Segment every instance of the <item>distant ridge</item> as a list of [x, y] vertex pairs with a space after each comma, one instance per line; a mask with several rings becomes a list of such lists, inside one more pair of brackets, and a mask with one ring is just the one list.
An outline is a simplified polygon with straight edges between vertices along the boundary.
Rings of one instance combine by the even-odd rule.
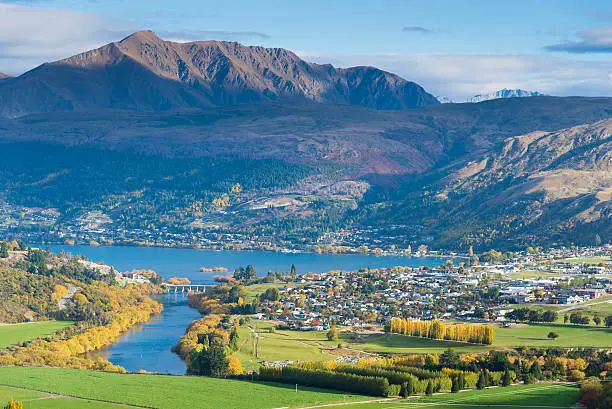
[[491, 93], [485, 94], [478, 94], [463, 101], [458, 101], [446, 96], [437, 96], [436, 98], [439, 102], [443, 104], [450, 103], [460, 103], [464, 102], [471, 103], [476, 103], [491, 100], [497, 99], [516, 98], [531, 97], [542, 96], [548, 96], [536, 91], [528, 91], [520, 89], [503, 89]]
[[536, 91], [530, 91], [519, 89], [503, 89], [491, 93], [485, 94], [478, 94], [471, 98], [469, 98], [467, 102], [471, 102], [475, 103], [495, 99], [516, 98], [531, 97], [544, 96], [546, 95]]
[[33, 113], [106, 109], [121, 109], [141, 111], [163, 111], [176, 109], [214, 107], [240, 103], [288, 99], [297, 99], [327, 104], [348, 104], [383, 110], [397, 110], [421, 107], [439, 103], [436, 99], [417, 84], [390, 73], [371, 67], [355, 67], [342, 69], [306, 62], [290, 51], [284, 49], [242, 45], [236, 42], [208, 41], [177, 43], [163, 40], [150, 31], [139, 31], [120, 41], [60, 61], [44, 64], [18, 77], [2, 82], [0, 89], [0, 117], [15, 117]]

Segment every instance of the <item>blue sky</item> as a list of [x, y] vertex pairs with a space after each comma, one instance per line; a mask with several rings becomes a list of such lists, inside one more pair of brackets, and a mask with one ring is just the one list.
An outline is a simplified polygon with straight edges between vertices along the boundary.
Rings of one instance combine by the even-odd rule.
[[488, 92], [505, 87], [531, 89], [558, 95], [612, 95], [612, 2], [599, 0], [579, 1], [560, 0], [494, 1], [327, 0], [295, 1], [259, 0], [210, 1], [180, 0], [0, 0], [0, 71], [18, 74], [43, 62], [65, 57], [118, 39], [138, 29], [151, 29], [163, 38], [179, 41], [217, 39], [291, 49], [307, 60], [332, 63], [339, 66], [372, 65], [395, 72], [422, 85], [435, 95], [447, 95], [458, 100], [477, 93]]

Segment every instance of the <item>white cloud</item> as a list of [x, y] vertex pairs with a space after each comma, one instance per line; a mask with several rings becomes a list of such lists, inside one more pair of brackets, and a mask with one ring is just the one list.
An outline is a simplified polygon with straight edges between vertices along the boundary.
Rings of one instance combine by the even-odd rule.
[[577, 40], [572, 40], [544, 47], [546, 50], [551, 51], [565, 52], [575, 54], [604, 53], [612, 53], [612, 27], [604, 27], [593, 29], [583, 30], [576, 33]]
[[518, 88], [541, 92], [552, 95], [612, 96], [612, 65], [610, 61], [577, 60], [549, 55], [492, 55], [454, 54], [388, 54], [366, 55], [317, 55], [317, 53], [303, 51], [298, 54], [307, 60], [322, 63], [333, 61], [335, 65], [342, 67], [358, 65], [371, 65], [397, 74], [407, 79], [418, 83], [434, 95], [448, 96], [456, 100], [462, 100], [479, 93], [488, 93], [504, 88]]
[[0, 4], [0, 71], [7, 72], [13, 74], [19, 74], [46, 61], [51, 61], [70, 56], [102, 45], [111, 41], [115, 41], [125, 35], [135, 30], [130, 25], [116, 20], [93, 14], [66, 10], [32, 7], [8, 4]]

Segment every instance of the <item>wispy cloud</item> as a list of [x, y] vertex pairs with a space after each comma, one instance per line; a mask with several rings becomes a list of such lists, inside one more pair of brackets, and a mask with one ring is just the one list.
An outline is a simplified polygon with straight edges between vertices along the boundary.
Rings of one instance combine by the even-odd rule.
[[56, 60], [62, 58], [100, 46], [111, 41], [115, 41], [136, 30], [131, 24], [117, 21], [109, 18], [87, 13], [56, 9], [31, 7], [11, 4], [0, 4], [0, 70], [13, 74], [19, 74], [38, 65], [43, 62]]
[[612, 53], [612, 27], [604, 27], [606, 28], [601, 28], [578, 31], [575, 35], [575, 39], [562, 42], [544, 47], [545, 50], [555, 52], [563, 52], [575, 54], [600, 53]]
[[202, 40], [216, 40], [237, 41], [260, 40], [267, 40], [271, 38], [269, 34], [255, 31], [237, 31], [215, 30], [187, 30], [183, 31], [162, 31], [159, 33], [163, 38], [174, 41], [183, 42]]
[[403, 27], [402, 31], [406, 33], [412, 33], [424, 35], [431, 35], [441, 33], [438, 31], [433, 30], [420, 26], [406, 26], [404, 27]]
[[[42, 3], [44, 0], [17, 0], [25, 4], [4, 4], [0, 1], [0, 71], [16, 75], [20, 74], [39, 65], [44, 62], [53, 61], [96, 48], [107, 43], [120, 40], [131, 33], [143, 29], [130, 22], [121, 21], [100, 15], [63, 9], [29, 6], [24, 3]], [[211, 39], [232, 41], [255, 42], [264, 42], [271, 38], [268, 34], [256, 31], [199, 30], [162, 31], [156, 31], [162, 38], [182, 42]]]
[[431, 93], [450, 97], [455, 100], [462, 100], [479, 93], [487, 93], [506, 88], [517, 88], [540, 92], [552, 95], [612, 96], [612, 67], [608, 61], [586, 61], [548, 55], [523, 55], [447, 54], [383, 54], [361, 55], [318, 55], [301, 53], [302, 57], [308, 60], [321, 63], [332, 61], [340, 67], [360, 65], [371, 65], [398, 74], [404, 78], [418, 83]]

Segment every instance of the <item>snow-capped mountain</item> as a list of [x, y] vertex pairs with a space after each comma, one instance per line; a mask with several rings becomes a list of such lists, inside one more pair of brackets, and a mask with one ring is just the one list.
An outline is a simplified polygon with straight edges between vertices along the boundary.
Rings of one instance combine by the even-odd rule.
[[450, 103], [476, 103], [494, 99], [517, 98], [527, 97], [546, 96], [546, 95], [536, 91], [530, 91], [519, 89], [503, 89], [491, 93], [485, 94], [479, 94], [464, 100], [455, 100], [450, 97], [444, 96], [436, 96], [436, 98], [439, 102], [443, 104]]
[[541, 93], [536, 91], [530, 91], [519, 89], [503, 89], [491, 93], [485, 94], [479, 94], [470, 98], [465, 102], [470, 102], [474, 103], [481, 102], [494, 99], [509, 98], [517, 98], [528, 97], [545, 96]]

